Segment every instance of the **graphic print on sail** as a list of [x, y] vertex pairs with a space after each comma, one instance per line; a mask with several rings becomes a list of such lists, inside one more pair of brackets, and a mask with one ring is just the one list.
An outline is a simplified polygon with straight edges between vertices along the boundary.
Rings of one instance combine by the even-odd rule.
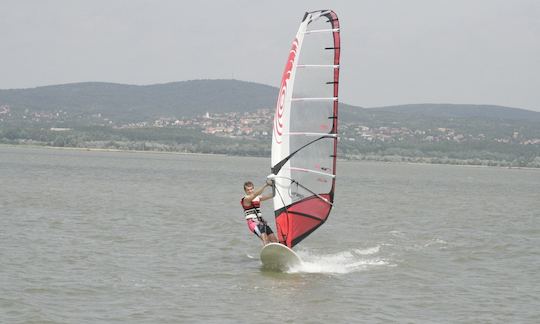
[[275, 195], [273, 200], [278, 239], [283, 244], [291, 248], [309, 235], [326, 221], [333, 205], [335, 185], [337, 141], [339, 71], [340, 45], [340, 28], [337, 16], [332, 10], [322, 10], [306, 13], [291, 47], [282, 78], [274, 117], [272, 141], [271, 176], [275, 182]]

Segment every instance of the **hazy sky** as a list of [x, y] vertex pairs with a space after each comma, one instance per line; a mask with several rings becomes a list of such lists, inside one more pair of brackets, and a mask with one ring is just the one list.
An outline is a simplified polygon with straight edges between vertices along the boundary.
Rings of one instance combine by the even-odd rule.
[[304, 12], [308, 10], [334, 9], [340, 17], [342, 32], [341, 102], [367, 107], [413, 103], [453, 103], [494, 104], [540, 111], [540, 0], [373, 0], [365, 1], [269, 0], [176, 1], [146, 0], [0, 0], [0, 89], [33, 87], [54, 84], [89, 81], [100, 81], [133, 84], [149, 84], [196, 79], [212, 79], [231, 78], [278, 86], [291, 43]]

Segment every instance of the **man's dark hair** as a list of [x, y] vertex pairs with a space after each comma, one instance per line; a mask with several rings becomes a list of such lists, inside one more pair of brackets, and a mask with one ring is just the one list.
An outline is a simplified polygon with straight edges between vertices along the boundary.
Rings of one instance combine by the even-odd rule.
[[252, 187], [254, 186], [252, 182], [250, 181], [246, 181], [244, 184], [244, 189], [245, 191], [248, 186], [252, 186]]

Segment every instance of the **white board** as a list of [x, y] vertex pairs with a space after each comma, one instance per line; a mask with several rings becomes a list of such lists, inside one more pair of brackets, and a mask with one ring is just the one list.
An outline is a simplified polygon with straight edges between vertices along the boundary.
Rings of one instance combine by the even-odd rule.
[[269, 243], [262, 248], [260, 257], [264, 268], [269, 270], [282, 271], [286, 271], [293, 267], [301, 264], [302, 262], [299, 256], [292, 250], [286, 246], [282, 244], [278, 243]]

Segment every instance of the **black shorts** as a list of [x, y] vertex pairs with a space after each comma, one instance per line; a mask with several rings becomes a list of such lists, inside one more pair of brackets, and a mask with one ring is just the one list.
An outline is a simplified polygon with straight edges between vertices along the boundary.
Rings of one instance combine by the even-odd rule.
[[255, 226], [253, 233], [254, 231], [254, 234], [260, 237], [260, 235], [264, 233], [268, 235], [273, 234], [273, 232], [269, 225], [265, 224], [261, 222], [261, 223]]

